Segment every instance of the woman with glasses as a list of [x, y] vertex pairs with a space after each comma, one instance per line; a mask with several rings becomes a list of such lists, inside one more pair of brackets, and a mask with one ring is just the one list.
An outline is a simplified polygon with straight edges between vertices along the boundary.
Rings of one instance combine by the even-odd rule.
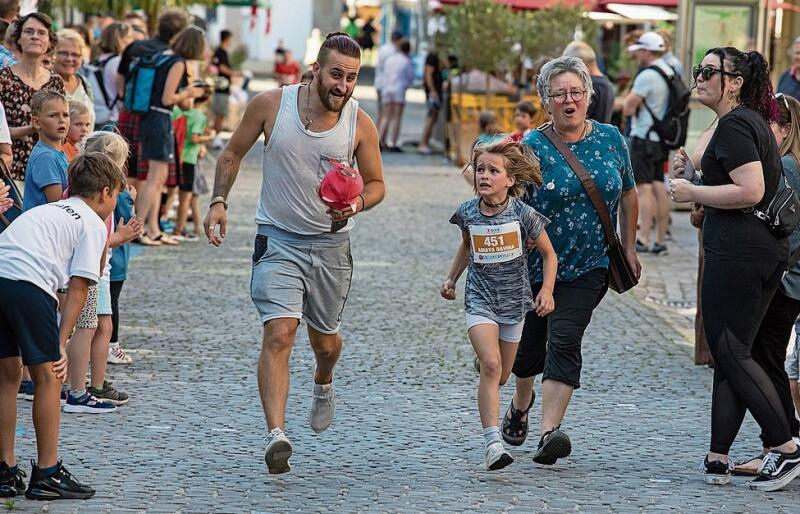
[[24, 181], [27, 162], [33, 148], [39, 137], [32, 124], [30, 108], [30, 100], [35, 93], [41, 90], [51, 90], [64, 94], [64, 82], [57, 74], [46, 69], [43, 63], [44, 57], [55, 47], [56, 36], [53, 30], [52, 20], [45, 14], [34, 12], [17, 19], [14, 24], [12, 43], [19, 49], [20, 58], [16, 63], [0, 70], [0, 102], [5, 110], [11, 138], [13, 159], [11, 170], [12, 179]]
[[78, 101], [85, 104], [90, 109], [92, 121], [94, 124], [94, 104], [91, 87], [88, 83], [77, 71], [83, 66], [83, 57], [86, 53], [86, 44], [82, 36], [76, 31], [72, 29], [61, 29], [57, 34], [58, 39], [54, 54], [54, 71], [64, 80], [66, 96], [69, 101]]
[[[753, 358], [766, 372], [775, 387], [788, 420], [792, 437], [797, 441], [800, 436], [800, 423], [796, 416], [789, 380], [797, 380], [797, 358], [789, 362], [785, 368], [787, 349], [795, 322], [800, 312], [800, 266], [796, 262], [784, 276], [768, 307], [755, 338], [752, 351]], [[791, 97], [778, 93], [778, 119], [770, 125], [779, 147], [785, 177], [795, 191], [800, 191], [800, 102]], [[757, 456], [736, 465], [733, 474], [756, 476], [765, 456], [770, 452], [763, 432], [762, 435], [763, 450]], [[800, 226], [790, 236], [790, 250], [793, 254], [800, 247]]]
[[[533, 389], [535, 376], [542, 374], [542, 411], [539, 446], [533, 458], [536, 463], [550, 465], [571, 453], [571, 442], [561, 425], [574, 390], [579, 387], [582, 364], [581, 347], [583, 336], [595, 309], [605, 294], [608, 282], [608, 247], [600, 218], [582, 185], [565, 158], [541, 130], [533, 130], [522, 140], [533, 148], [540, 162], [544, 182], [537, 188], [529, 186], [526, 202], [553, 221], [546, 229], [558, 256], [558, 271], [554, 288], [555, 311], [541, 318], [534, 312], [528, 313], [513, 369], [516, 380], [515, 394], [502, 422], [502, 436], [510, 445], [522, 445], [528, 432], [527, 416], [535, 397]], [[537, 81], [537, 89], [547, 112], [551, 115], [553, 132], [571, 151], [592, 176], [613, 220], [619, 211], [622, 243], [629, 262], [638, 275], [640, 268], [635, 249], [635, 241], [638, 206], [628, 149], [618, 128], [587, 119], [587, 110], [593, 94], [591, 75], [583, 61], [575, 57], [561, 57], [544, 64]], [[529, 261], [529, 274], [534, 297], [543, 288], [543, 261], [534, 251]]]
[[[704, 324], [709, 345], [715, 363], [711, 412], [711, 445], [704, 462], [705, 481], [710, 484], [729, 483], [731, 465], [728, 454], [747, 411], [751, 413], [761, 428], [769, 453], [751, 487], [770, 491], [782, 488], [800, 473], [800, 450], [791, 437], [787, 416], [779, 395], [767, 372], [752, 356], [753, 345], [759, 328], [784, 272], [788, 255], [787, 239], [778, 239], [753, 212], [754, 207], [762, 206], [773, 198], [781, 178], [781, 158], [769, 123], [777, 120], [777, 108], [770, 81], [768, 65], [761, 54], [728, 47], [709, 50], [700, 65], [693, 70], [698, 100], [717, 114], [719, 122], [702, 158], [702, 186], [685, 179], [674, 179], [670, 182], [673, 199], [680, 202], [698, 202], [705, 206], [704, 235], [705, 268], [701, 290]], [[685, 176], [686, 156], [680, 152], [674, 159], [675, 172]]]

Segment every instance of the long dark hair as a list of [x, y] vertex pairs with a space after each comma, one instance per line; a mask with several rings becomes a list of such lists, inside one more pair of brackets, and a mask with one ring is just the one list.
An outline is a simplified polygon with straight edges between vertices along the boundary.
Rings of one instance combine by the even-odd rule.
[[[740, 96], [741, 104], [756, 111], [769, 123], [778, 120], [778, 110], [769, 75], [769, 66], [763, 55], [755, 51], [743, 52], [733, 47], [718, 47], [709, 50], [706, 55], [713, 54], [719, 57], [722, 69], [731, 74], [742, 77], [743, 81]], [[723, 89], [725, 83], [726, 75], [722, 73], [721, 77]]]

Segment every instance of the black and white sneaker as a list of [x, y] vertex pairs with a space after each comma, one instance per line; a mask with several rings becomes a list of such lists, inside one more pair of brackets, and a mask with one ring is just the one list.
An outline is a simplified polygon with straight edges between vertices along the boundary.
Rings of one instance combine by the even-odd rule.
[[24, 478], [26, 474], [22, 469], [16, 466], [16, 472], [4, 462], [0, 462], [0, 497], [6, 498], [24, 494], [25, 492], [25, 487]]
[[769, 492], [781, 489], [787, 485], [794, 479], [800, 475], [800, 446], [794, 453], [784, 453], [776, 451], [770, 452], [764, 459], [758, 475], [754, 480], [747, 483], [751, 488]]
[[58, 462], [56, 473], [47, 477], [43, 476], [39, 467], [32, 460], [32, 467], [31, 478], [27, 489], [25, 493], [26, 498], [33, 500], [83, 499], [88, 499], [95, 495], [95, 490], [80, 483], [63, 465], [61, 461]]
[[571, 442], [569, 436], [560, 430], [560, 425], [545, 433], [539, 441], [538, 449], [533, 457], [533, 461], [539, 464], [550, 465], [555, 464], [558, 459], [569, 456], [571, 452]]
[[725, 485], [730, 483], [732, 467], [731, 462], [725, 463], [719, 460], [709, 461], [707, 455], [702, 466], [703, 475], [705, 483], [711, 485]]

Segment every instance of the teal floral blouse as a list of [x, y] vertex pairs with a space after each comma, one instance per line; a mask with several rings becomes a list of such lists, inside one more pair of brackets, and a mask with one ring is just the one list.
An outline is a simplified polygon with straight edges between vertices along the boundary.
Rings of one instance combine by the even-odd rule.
[[[607, 244], [599, 217], [578, 178], [558, 151], [540, 131], [534, 129], [522, 141], [531, 147], [540, 160], [543, 182], [540, 187], [529, 186], [525, 201], [537, 211], [551, 220], [546, 230], [558, 257], [557, 281], [572, 281], [591, 270], [608, 267]], [[591, 121], [593, 130], [580, 142], [567, 144], [595, 181], [616, 226], [618, 206], [622, 191], [631, 189], [635, 186], [628, 148], [618, 129], [611, 125]], [[531, 252], [528, 264], [531, 283], [543, 282], [542, 258], [538, 252]]]

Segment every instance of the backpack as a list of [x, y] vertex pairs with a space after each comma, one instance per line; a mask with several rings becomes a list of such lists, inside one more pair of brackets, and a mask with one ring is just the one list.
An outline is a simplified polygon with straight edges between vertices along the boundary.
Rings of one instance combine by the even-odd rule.
[[690, 91], [676, 73], [671, 76], [667, 75], [661, 67], [655, 65], [647, 68], [656, 71], [667, 83], [669, 94], [666, 113], [662, 119], [657, 118], [646, 102], [642, 103], [652, 118], [654, 123], [650, 130], [656, 132], [659, 138], [662, 149], [666, 152], [680, 148], [686, 143], [688, 128]]
[[104, 72], [105, 68], [108, 62], [116, 56], [112, 55], [102, 60], [95, 60], [84, 66], [84, 73], [92, 90], [94, 103], [94, 110], [97, 124], [101, 124], [110, 120], [113, 111], [118, 101], [118, 96], [111, 98], [109, 92], [105, 89]]
[[178, 58], [174, 55], [169, 55], [159, 52], [152, 56], [136, 58], [131, 65], [125, 89], [124, 105], [127, 110], [134, 113], [143, 114], [148, 113], [153, 103], [153, 92], [163, 90], [163, 84], [156, 84], [157, 73], [159, 69]]

